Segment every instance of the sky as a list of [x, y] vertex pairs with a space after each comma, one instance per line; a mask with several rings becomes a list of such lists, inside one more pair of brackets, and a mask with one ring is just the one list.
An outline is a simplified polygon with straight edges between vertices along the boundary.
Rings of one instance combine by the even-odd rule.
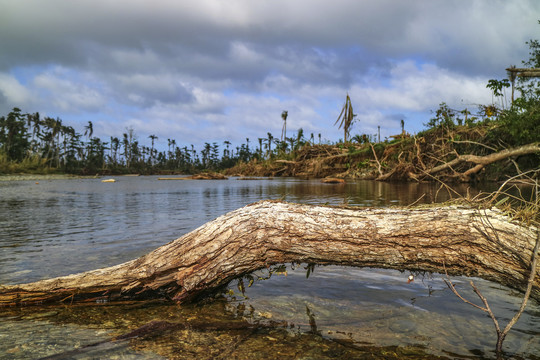
[[526, 41], [540, 38], [540, 0], [376, 0], [152, 0], [0, 0], [0, 115], [7, 115], [12, 108], [19, 107], [23, 112], [58, 118], [81, 134], [89, 120], [93, 123], [94, 135], [106, 141], [112, 136], [120, 137], [131, 127], [141, 144], [150, 144], [149, 135], [157, 135], [156, 148], [167, 149], [168, 139], [175, 139], [177, 145], [200, 148], [205, 142], [222, 144], [226, 140], [238, 146], [249, 138], [252, 148], [269, 133], [280, 139], [283, 125], [282, 112], [288, 111], [287, 136], [292, 136], [302, 127], [306, 136], [333, 142], [343, 138], [343, 132], [334, 125], [348, 93], [357, 117], [350, 134], [376, 134], [380, 125], [381, 139], [401, 132], [400, 120], [404, 119], [406, 132], [416, 133], [422, 130], [442, 101], [457, 110], [468, 109], [475, 112], [479, 104], [489, 104], [494, 100], [486, 85], [489, 79], [506, 78], [505, 68], [527, 59], [529, 51]]

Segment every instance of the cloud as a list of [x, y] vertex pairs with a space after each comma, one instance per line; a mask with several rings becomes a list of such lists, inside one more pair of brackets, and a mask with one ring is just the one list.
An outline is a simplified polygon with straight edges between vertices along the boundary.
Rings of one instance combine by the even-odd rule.
[[140, 106], [145, 107], [149, 107], [158, 103], [188, 103], [194, 100], [194, 96], [191, 90], [175, 78], [165, 74], [140, 74], [136, 73], [129, 75], [117, 75], [112, 78], [108, 85], [114, 89], [114, 93], [119, 95], [118, 101]]
[[3, 20], [0, 24], [0, 111], [17, 105], [25, 111], [45, 112], [81, 128], [88, 121], [95, 122], [95, 136], [118, 136], [130, 125], [145, 138], [153, 132], [161, 138], [174, 138], [183, 143], [227, 140], [240, 141], [281, 133], [281, 111], [289, 110], [288, 128], [292, 132], [302, 127], [306, 133], [322, 133], [323, 138], [338, 140], [343, 134], [333, 125], [348, 91], [361, 120], [353, 131], [370, 133], [380, 125], [387, 135], [399, 130], [399, 121], [403, 116], [411, 128], [420, 129], [435, 108], [443, 101], [454, 107], [466, 107], [492, 100], [485, 86], [488, 79], [506, 77], [504, 68], [529, 57], [525, 41], [537, 35], [540, 2], [532, 0], [440, 1], [268, 0], [255, 1], [243, 0], [156, 1], [56, 0], [7, 1], [2, 7]]
[[423, 64], [419, 66], [412, 61], [404, 61], [394, 64], [390, 71], [390, 80], [383, 85], [374, 79], [366, 84], [353, 87], [354, 99], [365, 108], [380, 109], [399, 109], [413, 111], [429, 110], [434, 105], [444, 101], [453, 105], [464, 104], [475, 104], [486, 103], [491, 99], [486, 87], [487, 79], [480, 77], [469, 77], [443, 69], [431, 64]]
[[13, 76], [5, 73], [0, 73], [0, 108], [4, 111], [10, 111], [14, 107], [20, 107], [28, 103], [31, 99], [31, 92]]
[[78, 72], [74, 73], [70, 70], [60, 67], [56, 67], [36, 76], [33, 81], [34, 88], [41, 96], [41, 101], [46, 101], [61, 111], [70, 113], [89, 112], [97, 112], [103, 109], [107, 101], [103, 94], [99, 92], [99, 83], [94, 83], [95, 81], [91, 75]]

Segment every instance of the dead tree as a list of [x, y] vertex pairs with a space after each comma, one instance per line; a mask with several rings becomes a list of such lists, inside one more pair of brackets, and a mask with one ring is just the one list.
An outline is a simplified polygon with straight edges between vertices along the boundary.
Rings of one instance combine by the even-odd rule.
[[[372, 209], [303, 205], [272, 201], [261, 201], [228, 213], [173, 241], [137, 259], [112, 267], [26, 284], [0, 286], [0, 306], [26, 305], [46, 303], [97, 302], [157, 298], [166, 298], [181, 302], [192, 299], [227, 284], [234, 279], [271, 265], [285, 263], [334, 264], [350, 266], [391, 268], [401, 270], [419, 270], [442, 273], [444, 265], [449, 273], [482, 277], [523, 291], [527, 285], [537, 230], [513, 222], [497, 210], [479, 210], [455, 206], [415, 208], [394, 208]], [[537, 274], [532, 287], [532, 297], [540, 300], [540, 282]]]

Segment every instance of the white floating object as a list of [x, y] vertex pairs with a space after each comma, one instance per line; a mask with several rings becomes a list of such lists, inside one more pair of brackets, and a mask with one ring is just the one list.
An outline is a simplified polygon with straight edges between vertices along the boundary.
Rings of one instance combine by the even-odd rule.
[[106, 183], [113, 183], [117, 181], [114, 179], [103, 179], [105, 180], [101, 180], [101, 182]]

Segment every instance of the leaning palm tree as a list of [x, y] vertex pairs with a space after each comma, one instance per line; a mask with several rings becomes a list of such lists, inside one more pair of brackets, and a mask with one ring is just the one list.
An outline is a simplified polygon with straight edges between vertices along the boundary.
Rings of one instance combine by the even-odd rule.
[[341, 112], [336, 121], [334, 125], [337, 125], [339, 122], [339, 130], [343, 127], [344, 131], [344, 142], [347, 142], [347, 138], [349, 134], [353, 121], [356, 116], [353, 112], [352, 104], [348, 93], [347, 92], [346, 100]]

